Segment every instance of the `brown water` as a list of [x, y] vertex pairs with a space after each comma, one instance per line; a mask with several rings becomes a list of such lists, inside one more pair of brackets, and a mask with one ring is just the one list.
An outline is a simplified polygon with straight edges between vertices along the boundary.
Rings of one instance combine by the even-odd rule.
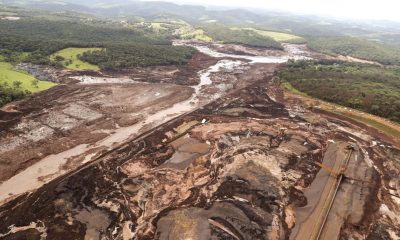
[[209, 144], [202, 143], [195, 139], [190, 137], [189, 135], [186, 135], [176, 140], [171, 144], [175, 150], [175, 154], [158, 168], [167, 168], [184, 169], [188, 167], [195, 159], [208, 153], [210, 148]]

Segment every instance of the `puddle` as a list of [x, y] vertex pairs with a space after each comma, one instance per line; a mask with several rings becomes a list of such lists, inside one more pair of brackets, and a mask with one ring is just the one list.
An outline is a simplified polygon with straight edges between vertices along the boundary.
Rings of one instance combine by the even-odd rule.
[[100, 239], [100, 234], [101, 232], [105, 232], [111, 221], [107, 215], [101, 211], [97, 209], [94, 209], [88, 208], [88, 210], [84, 209], [80, 211], [76, 216], [75, 214], [75, 219], [80, 222], [86, 224], [86, 231], [84, 240], [95, 240]]
[[173, 168], [177, 169], [182, 170], [190, 166], [191, 163], [197, 158], [208, 153], [210, 148], [208, 144], [202, 143], [196, 139], [192, 138], [187, 134], [171, 143], [172, 146], [175, 150], [175, 152], [170, 159], [169, 158], [166, 162], [159, 166], [159, 168]]

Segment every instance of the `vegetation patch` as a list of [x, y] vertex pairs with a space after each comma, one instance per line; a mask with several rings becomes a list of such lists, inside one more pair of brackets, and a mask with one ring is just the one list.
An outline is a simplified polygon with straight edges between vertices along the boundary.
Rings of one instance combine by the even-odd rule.
[[151, 28], [156, 31], [168, 30], [169, 29], [167, 24], [160, 22], [151, 22], [150, 25]]
[[253, 28], [245, 28], [243, 29], [253, 31], [263, 36], [269, 37], [278, 42], [295, 43], [304, 43], [307, 41], [303, 38], [292, 34], [280, 32], [271, 31], [261, 30]]
[[194, 48], [183, 46], [171, 46], [167, 45], [163, 46], [140, 44], [131, 44], [129, 45], [113, 45], [101, 50], [85, 52], [80, 56], [80, 60], [99, 66], [103, 70], [112, 71], [138, 67], [161, 65], [181, 65], [186, 63], [191, 57], [195, 50]]
[[5, 57], [0, 56], [0, 107], [10, 102], [21, 99], [32, 93], [42, 91], [51, 88], [57, 84], [45, 81], [40, 81], [28, 74], [24, 72], [15, 70], [10, 63], [1, 61]]
[[80, 60], [78, 57], [87, 52], [96, 51], [98, 51], [102, 49], [100, 48], [67, 48], [57, 52], [52, 55], [51, 55], [50, 59], [55, 62], [62, 64], [64, 67], [75, 70], [90, 70], [97, 71], [101, 69], [96, 65]]
[[379, 63], [388, 65], [393, 64], [400, 65], [400, 50], [394, 47], [370, 41], [364, 39], [360, 39], [351, 37], [310, 37], [307, 39], [308, 47], [316, 51], [331, 55], [341, 55], [354, 57], [367, 60], [379, 62]]
[[400, 122], [400, 68], [385, 68], [376, 66], [356, 64], [352, 63], [303, 61], [289, 62], [288, 68], [280, 73], [280, 79], [288, 82], [296, 89], [311, 96], [330, 102], [360, 110], [389, 119], [396, 122]]
[[195, 29], [193, 29], [190, 27], [184, 27], [184, 28], [179, 31], [181, 31], [180, 36], [183, 39], [195, 39], [200, 41], [209, 42], [213, 41], [212, 37], [208, 36], [203, 29], [199, 28]]
[[7, 85], [12, 86], [16, 85], [15, 82], [21, 82], [16, 84], [23, 90], [27, 90], [32, 93], [42, 91], [50, 88], [56, 85], [55, 83], [44, 81], [40, 81], [31, 75], [22, 71], [15, 70], [11, 64], [7, 62], [0, 62], [0, 83], [4, 85], [4, 84]]
[[280, 43], [268, 36], [263, 36], [256, 32], [251, 30], [241, 29], [234, 30], [223, 25], [219, 24], [209, 24], [202, 27], [207, 35], [211, 37], [212, 39], [226, 43], [242, 44], [254, 47], [262, 47], [269, 48], [278, 49], [282, 50], [283, 49]]
[[55, 64], [48, 57], [58, 51], [68, 48], [82, 48], [105, 47], [112, 44], [127, 44], [125, 45], [140, 43], [150, 45], [168, 45], [172, 42], [166, 38], [166, 33], [155, 33], [151, 31], [146, 31], [142, 29], [132, 29], [118, 25], [99, 23], [86, 24], [79, 21], [57, 21], [45, 19], [24, 19], [17, 21], [0, 21], [0, 53], [8, 57], [12, 56], [16, 52], [29, 52], [29, 57], [23, 61], [38, 64]]
[[376, 129], [384, 133], [389, 136], [393, 137], [398, 140], [400, 140], [400, 125], [382, 118], [364, 112], [334, 104], [323, 101], [319, 99], [314, 98], [310, 96], [305, 93], [301, 92], [295, 88], [288, 82], [282, 80], [281, 87], [287, 91], [286, 94], [289, 95], [293, 95], [297, 98], [301, 99], [304, 105], [311, 108], [318, 108], [331, 113], [348, 118], [367, 125]]

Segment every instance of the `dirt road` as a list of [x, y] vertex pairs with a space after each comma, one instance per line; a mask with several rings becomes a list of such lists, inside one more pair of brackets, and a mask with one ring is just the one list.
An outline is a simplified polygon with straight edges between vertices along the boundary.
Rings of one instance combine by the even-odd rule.
[[[296, 226], [293, 230], [290, 239], [304, 240], [319, 239], [320, 234], [330, 210], [333, 201], [335, 197], [338, 186], [340, 183], [340, 178], [329, 172], [321, 169], [309, 189], [304, 192], [308, 200], [307, 206], [298, 209], [297, 214], [297, 218], [298, 220]], [[325, 154], [323, 164], [328, 167], [329, 167], [336, 173], [340, 172], [345, 167], [347, 159], [349, 159], [349, 154], [353, 154], [347, 149], [348, 143], [342, 142], [330, 144]]]

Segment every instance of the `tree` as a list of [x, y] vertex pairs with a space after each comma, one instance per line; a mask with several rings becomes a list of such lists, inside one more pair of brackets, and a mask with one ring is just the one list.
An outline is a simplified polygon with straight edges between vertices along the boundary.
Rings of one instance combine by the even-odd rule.
[[31, 84], [34, 88], [38, 88], [39, 86], [38, 87], [39, 81], [37, 79], [33, 79], [31, 82]]
[[13, 81], [13, 87], [16, 89], [20, 89], [22, 84], [22, 82], [17, 80], [18, 81]]
[[55, 58], [56, 63], [57, 62], [61, 62], [65, 60], [65, 58], [61, 56], [57, 55]]

